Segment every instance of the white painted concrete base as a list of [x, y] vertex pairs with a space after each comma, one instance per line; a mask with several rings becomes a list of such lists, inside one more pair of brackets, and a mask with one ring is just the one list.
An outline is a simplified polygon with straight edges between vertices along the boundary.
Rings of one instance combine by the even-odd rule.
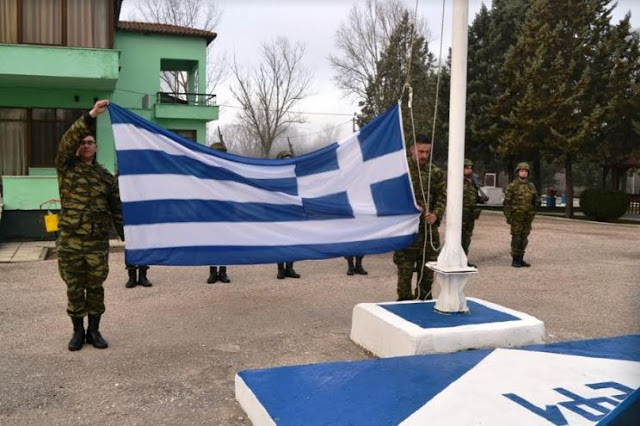
[[463, 324], [475, 314], [473, 309], [462, 318], [451, 319], [461, 324], [451, 327], [423, 327], [384, 308], [383, 305], [418, 304], [424, 305], [425, 317], [432, 315], [435, 301], [415, 302], [362, 303], [354, 307], [352, 319], [351, 339], [380, 358], [433, 353], [447, 353], [471, 349], [486, 348], [504, 348], [543, 343], [545, 332], [543, 322], [527, 314], [513, 310], [476, 298], [467, 298], [497, 315], [506, 314], [516, 318], [511, 320], [473, 324]]
[[235, 395], [236, 399], [243, 409], [247, 414], [253, 425], [275, 425], [275, 423], [262, 404], [240, 376], [236, 373], [235, 380]]

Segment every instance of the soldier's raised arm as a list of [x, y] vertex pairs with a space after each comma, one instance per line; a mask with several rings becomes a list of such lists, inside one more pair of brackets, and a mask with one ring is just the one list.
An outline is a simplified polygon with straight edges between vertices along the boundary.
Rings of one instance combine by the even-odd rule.
[[56, 158], [56, 166], [57, 170], [63, 170], [71, 166], [75, 159], [81, 140], [86, 136], [92, 133], [92, 129], [95, 128], [95, 118], [100, 114], [104, 112], [109, 104], [109, 100], [100, 100], [95, 103], [93, 108], [73, 123], [71, 127], [64, 134], [58, 147], [58, 152]]

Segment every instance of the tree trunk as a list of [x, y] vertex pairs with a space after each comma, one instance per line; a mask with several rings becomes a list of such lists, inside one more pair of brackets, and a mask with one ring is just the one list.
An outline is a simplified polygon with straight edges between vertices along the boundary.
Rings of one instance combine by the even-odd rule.
[[541, 168], [541, 162], [540, 155], [536, 152], [533, 162], [533, 169], [534, 185], [535, 185], [537, 189], [539, 194], [543, 193], [542, 183]]
[[565, 178], [566, 194], [566, 198], [565, 217], [570, 218], [574, 217], [573, 201], [574, 193], [573, 177], [572, 166], [572, 159], [569, 155], [565, 161]]

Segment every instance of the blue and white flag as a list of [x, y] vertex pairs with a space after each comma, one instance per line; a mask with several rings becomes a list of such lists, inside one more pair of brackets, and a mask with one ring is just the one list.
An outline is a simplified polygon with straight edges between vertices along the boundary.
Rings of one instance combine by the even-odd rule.
[[123, 205], [127, 263], [150, 265], [224, 265], [269, 263], [388, 252], [408, 246], [417, 235], [419, 215], [408, 172], [399, 106], [393, 107], [349, 138], [303, 156], [280, 160], [247, 158], [210, 149], [172, 133], [112, 103], [109, 108], [117, 154], [120, 192]]

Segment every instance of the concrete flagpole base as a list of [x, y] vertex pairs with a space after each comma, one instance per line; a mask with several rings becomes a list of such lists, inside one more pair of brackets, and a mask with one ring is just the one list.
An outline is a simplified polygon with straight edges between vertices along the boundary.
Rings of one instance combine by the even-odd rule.
[[352, 318], [351, 339], [380, 358], [433, 353], [447, 353], [471, 349], [488, 348], [504, 348], [543, 343], [545, 331], [543, 322], [529, 315], [475, 298], [469, 298], [464, 301], [469, 312], [457, 315], [443, 315], [433, 310], [438, 301], [412, 301], [380, 303], [362, 303], [354, 306]]

